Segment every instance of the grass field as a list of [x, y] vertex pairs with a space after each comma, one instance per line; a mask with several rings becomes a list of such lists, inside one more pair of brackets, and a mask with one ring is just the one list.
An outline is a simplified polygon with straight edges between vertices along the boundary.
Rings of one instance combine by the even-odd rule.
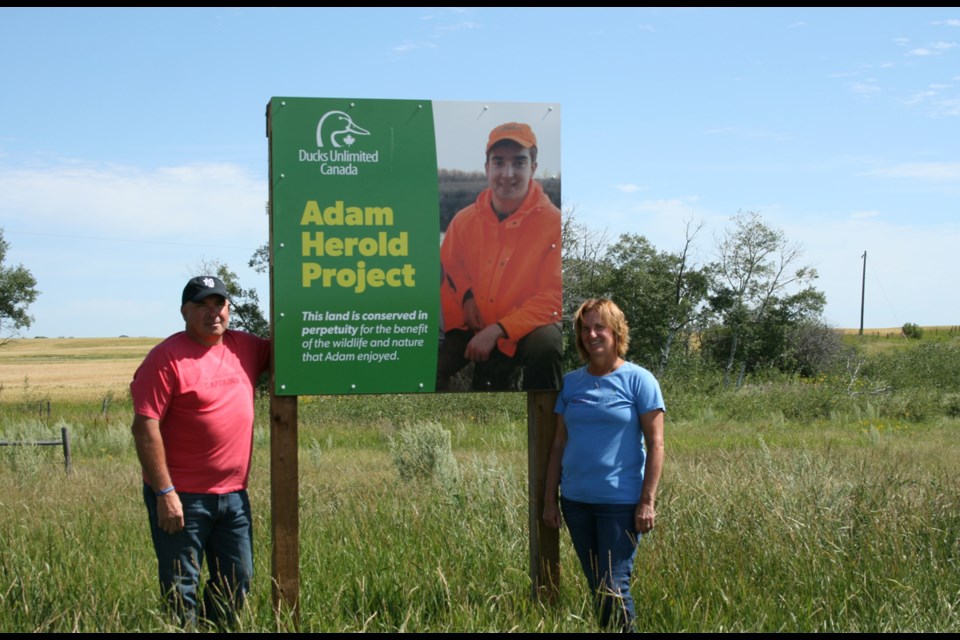
[[[868, 338], [904, 338], [901, 326], [890, 328], [864, 328], [863, 333], [863, 337]], [[928, 337], [940, 335], [955, 335], [960, 333], [960, 326], [932, 326], [921, 328]], [[845, 328], [837, 330], [846, 336], [860, 335], [860, 328]]]
[[[642, 632], [946, 632], [960, 632], [960, 442], [960, 410], [917, 418], [918, 396], [848, 395], [846, 384], [808, 381], [760, 384], [734, 392], [683, 387], [667, 394], [666, 461], [658, 504], [658, 527], [640, 543], [633, 589]], [[255, 581], [240, 627], [245, 632], [595, 632], [584, 582], [566, 532], [561, 532], [561, 583], [554, 603], [530, 599], [526, 409], [523, 394], [467, 394], [453, 402], [441, 393], [396, 396], [300, 398], [298, 409], [300, 625], [276, 614], [271, 599], [271, 504], [269, 399], [258, 400], [250, 494], [254, 507]], [[68, 427], [74, 447], [71, 474], [52, 447], [0, 447], [0, 633], [92, 632], [115, 633], [176, 631], [159, 611], [155, 567], [140, 489], [140, 472], [130, 433], [132, 411], [126, 389], [135, 367], [157, 339], [19, 340], [0, 349], [0, 440], [44, 439]], [[445, 480], [404, 481], [390, 447], [402, 430], [436, 422], [448, 431], [458, 470]], [[43, 396], [55, 403], [53, 418], [35, 416], [27, 406]], [[99, 410], [102, 396], [120, 392], [107, 413]]]

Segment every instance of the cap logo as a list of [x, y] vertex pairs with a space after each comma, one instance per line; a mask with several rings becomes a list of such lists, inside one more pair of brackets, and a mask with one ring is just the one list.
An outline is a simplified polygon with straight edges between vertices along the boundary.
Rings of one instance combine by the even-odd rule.
[[203, 284], [207, 287], [212, 289], [215, 285], [215, 281], [211, 278], [208, 277], [203, 279]]

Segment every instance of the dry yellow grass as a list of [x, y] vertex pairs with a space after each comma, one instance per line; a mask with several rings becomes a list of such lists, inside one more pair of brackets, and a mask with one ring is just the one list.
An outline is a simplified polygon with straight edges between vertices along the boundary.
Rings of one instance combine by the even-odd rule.
[[[902, 335], [902, 327], [894, 327], [890, 328], [863, 328], [863, 336], [886, 337], [897, 337]], [[956, 329], [956, 327], [946, 326], [925, 326], [921, 327], [924, 331], [935, 332], [941, 331], [948, 332], [952, 329]], [[861, 332], [859, 328], [844, 328], [838, 330], [844, 335], [857, 335]]]
[[[44, 338], [11, 340], [0, 347], [0, 402], [17, 402], [23, 400], [26, 392], [33, 398], [67, 401], [101, 400], [108, 394], [118, 397], [126, 396], [134, 372], [150, 348], [160, 342], [161, 338], [125, 338]], [[901, 335], [901, 328], [864, 328], [864, 336], [893, 337]], [[860, 330], [847, 328], [838, 330], [847, 335], [857, 335]], [[925, 330], [949, 330], [951, 327], [924, 327]]]
[[67, 401], [100, 400], [110, 392], [117, 398], [127, 394], [130, 381], [136, 369], [150, 348], [160, 342], [160, 338], [108, 338], [86, 339], [74, 338], [52, 339], [13, 339], [0, 348], [0, 402], [14, 402], [23, 400], [28, 392], [30, 397]]
[[[864, 335], [888, 337], [900, 335], [903, 330], [899, 327], [892, 328], [864, 328], [863, 331]], [[858, 335], [861, 329], [857, 328], [844, 328], [838, 330], [844, 335]]]

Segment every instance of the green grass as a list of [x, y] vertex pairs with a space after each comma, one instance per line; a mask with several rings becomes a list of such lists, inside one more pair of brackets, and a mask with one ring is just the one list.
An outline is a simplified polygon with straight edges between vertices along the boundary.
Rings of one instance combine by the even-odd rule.
[[[866, 419], [829, 421], [672, 419], [667, 414], [667, 463], [662, 481], [657, 530], [641, 542], [633, 588], [642, 630], [658, 632], [953, 632], [960, 631], [960, 482], [956, 473], [958, 421], [944, 418], [918, 424]], [[461, 471], [456, 485], [401, 481], [390, 454], [390, 437], [416, 421], [416, 400], [396, 398], [398, 421], [376, 413], [378, 402], [340, 399], [334, 412], [317, 398], [300, 404], [300, 630], [312, 632], [590, 632], [595, 630], [579, 570], [565, 531], [561, 533], [561, 582], [555, 603], [531, 600], [528, 567], [526, 427], [522, 394], [489, 400], [501, 406], [486, 420], [477, 420], [473, 411], [439, 410], [437, 397], [419, 400], [442, 415]], [[144, 632], [173, 630], [159, 613], [155, 568], [139, 486], [139, 470], [129, 433], [129, 407], [117, 406], [111, 417], [97, 422], [6, 418], [4, 434], [41, 437], [68, 426], [74, 448], [73, 473], [65, 475], [61, 454], [53, 448], [0, 447], [0, 632]], [[269, 436], [263, 402], [259, 405], [251, 495], [255, 512], [255, 578], [252, 597], [241, 619], [244, 632], [293, 631], [291, 619], [274, 613], [270, 580]]]
[[842, 337], [843, 344], [850, 346], [857, 346], [870, 355], [896, 350], [907, 349], [919, 343], [945, 343], [960, 344], [960, 326], [931, 326], [922, 328], [922, 336], [918, 339], [908, 338], [903, 335], [900, 328], [884, 329], [864, 329], [863, 335], [859, 335], [858, 331], [846, 329]]
[[[640, 543], [633, 586], [641, 630], [653, 632], [960, 632], [960, 441], [960, 381], [955, 370], [957, 340], [933, 340], [928, 330], [922, 339], [872, 353], [853, 381], [847, 370], [809, 380], [770, 375], [749, 380], [742, 389], [723, 388], [711, 375], [662, 380], [667, 401], [666, 464], [660, 490], [657, 529]], [[269, 402], [259, 398], [250, 491], [255, 513], [255, 577], [251, 599], [241, 618], [242, 631], [373, 632], [595, 632], [584, 581], [566, 533], [561, 532], [559, 593], [553, 603], [532, 600], [529, 572], [526, 397], [522, 394], [406, 395], [306, 397], [298, 399], [300, 612], [299, 627], [272, 602]], [[63, 426], [69, 431], [73, 457], [70, 476], [58, 447], [0, 447], [0, 632], [176, 632], [160, 612], [156, 570], [140, 488], [140, 473], [130, 433], [132, 406], [122, 393], [88, 400], [52, 398], [50, 414], [38, 400], [50, 397], [25, 383], [22, 390], [9, 389], [0, 405], [0, 441], [58, 439]], [[458, 471], [443, 482], [402, 481], [390, 446], [403, 429], [435, 422], [448, 432]]]

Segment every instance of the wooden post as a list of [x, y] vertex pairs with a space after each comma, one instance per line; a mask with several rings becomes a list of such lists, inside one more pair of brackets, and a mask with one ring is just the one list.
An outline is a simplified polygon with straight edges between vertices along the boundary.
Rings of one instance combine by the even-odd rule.
[[300, 589], [299, 546], [297, 409], [297, 396], [278, 396], [271, 394], [271, 495], [273, 602], [276, 613], [291, 613], [295, 627], [299, 630], [299, 593]]
[[[299, 491], [297, 425], [297, 396], [276, 396], [273, 368], [271, 364], [270, 388], [271, 392], [271, 478], [272, 592], [275, 615], [289, 614], [297, 631], [300, 625], [299, 606], [300, 580], [299, 557]], [[273, 232], [273, 156], [268, 152], [270, 183], [268, 207], [270, 295], [271, 300], [275, 300]], [[269, 141], [271, 135], [270, 108], [269, 101], [266, 107], [266, 134]], [[271, 340], [275, 340], [275, 309], [271, 303]]]
[[71, 471], [71, 451], [67, 427], [61, 427], [61, 438], [65, 464], [65, 472], [69, 475]]
[[557, 395], [557, 391], [529, 391], [527, 404], [528, 448], [529, 533], [530, 541], [530, 570], [533, 598], [551, 600], [555, 598], [558, 590], [560, 573], [559, 556], [559, 530], [544, 526], [542, 519], [544, 500], [546, 471], [556, 426], [556, 417], [553, 411]]

